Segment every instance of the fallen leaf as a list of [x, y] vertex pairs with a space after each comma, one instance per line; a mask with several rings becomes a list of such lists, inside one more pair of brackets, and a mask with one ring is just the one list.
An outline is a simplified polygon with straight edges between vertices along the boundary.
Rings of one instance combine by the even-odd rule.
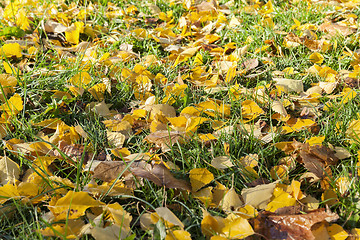
[[260, 212], [258, 216], [255, 220], [254, 226], [255, 232], [266, 236], [271, 239], [278, 239], [301, 240], [305, 239], [310, 240], [314, 240], [315, 238], [310, 228], [315, 224], [326, 220], [328, 222], [337, 220], [339, 215], [326, 211], [323, 209], [319, 209], [317, 210], [311, 211], [304, 214], [300, 213], [288, 215], [279, 215], [275, 213], [265, 212]]
[[185, 132], [179, 131], [157, 130], [159, 131], [157, 131], [152, 133], [145, 137], [144, 140], [150, 143], [155, 143], [156, 147], [161, 148], [163, 152], [166, 152], [170, 150], [170, 147], [179, 142], [183, 142], [185, 139]]
[[213, 174], [206, 169], [204, 168], [195, 168], [191, 170], [190, 171], [190, 180], [192, 188], [192, 191], [195, 192], [197, 191], [211, 182], [214, 178]]
[[343, 240], [347, 239], [349, 235], [340, 225], [336, 224], [332, 224], [331, 226], [327, 227], [327, 230], [332, 240]]
[[322, 23], [318, 28], [318, 30], [328, 33], [333, 36], [337, 35], [341, 35], [345, 37], [354, 33], [354, 30], [350, 28], [347, 26], [336, 24], [338, 23], [324, 22], [326, 23]]
[[295, 92], [300, 93], [304, 91], [303, 83], [302, 80], [298, 80], [283, 78], [273, 78], [273, 79], [276, 83], [277, 86], [282, 86], [290, 92], [290, 91], [294, 91]]
[[3, 185], [8, 184], [6, 183], [15, 184], [15, 181], [19, 179], [20, 172], [20, 168], [19, 165], [9, 158], [10, 157], [5, 156], [0, 159], [0, 184]]
[[191, 234], [189, 232], [182, 230], [173, 230], [175, 231], [171, 231], [166, 235], [165, 240], [191, 240]]
[[273, 192], [276, 186], [276, 182], [272, 182], [274, 183], [267, 184], [263, 184], [250, 188], [244, 188], [241, 193], [241, 195], [244, 199], [245, 205], [250, 205], [258, 209], [265, 209], [270, 201], [272, 197]]
[[184, 190], [192, 190], [187, 182], [183, 180], [177, 179], [172, 175], [169, 169], [162, 164], [149, 164], [143, 161], [123, 162], [115, 161], [110, 162], [102, 162], [95, 167], [94, 172], [94, 177], [104, 181], [111, 181], [118, 178], [121, 173], [125, 176], [130, 174], [147, 179], [153, 182], [159, 186], [164, 186], [168, 188], [176, 188]]
[[272, 110], [284, 117], [288, 116], [287, 115], [287, 112], [285, 108], [281, 102], [279, 101], [273, 101], [271, 104], [271, 106]]
[[104, 205], [102, 202], [95, 200], [91, 197], [90, 197], [88, 193], [84, 192], [79, 192], [69, 191], [65, 196], [59, 199], [51, 205], [47, 206], [50, 210], [55, 216], [57, 220], [76, 219], [84, 215], [86, 210], [91, 207], [98, 207]]
[[184, 224], [175, 216], [175, 214], [166, 207], [158, 207], [160, 208], [156, 208], [155, 210], [159, 217], [163, 218], [164, 220], [169, 222], [173, 224], [182, 228], [182, 229], [184, 228]]
[[233, 211], [243, 205], [243, 203], [240, 199], [238, 194], [236, 193], [234, 188], [231, 188], [225, 195], [221, 201], [219, 205], [224, 211]]
[[211, 164], [214, 167], [219, 170], [223, 170], [234, 166], [231, 161], [231, 158], [228, 156], [219, 156], [212, 159]]
[[56, 22], [52, 20], [47, 20], [44, 25], [44, 28], [46, 32], [55, 33], [62, 33], [66, 31], [67, 27], [58, 22]]

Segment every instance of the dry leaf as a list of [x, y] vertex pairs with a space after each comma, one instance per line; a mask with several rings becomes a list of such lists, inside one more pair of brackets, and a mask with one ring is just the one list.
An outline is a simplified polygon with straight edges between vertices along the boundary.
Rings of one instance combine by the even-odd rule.
[[203, 187], [210, 183], [214, 178], [213, 174], [211, 172], [204, 168], [195, 168], [191, 170], [190, 171], [190, 180], [192, 188], [192, 191], [195, 192], [199, 190]]
[[295, 214], [284, 215], [280, 215], [268, 212], [260, 212], [258, 216], [255, 220], [255, 232], [259, 233], [271, 239], [277, 239], [300, 240], [314, 240], [315, 238], [310, 228], [315, 224], [319, 222], [326, 221], [334, 221], [338, 219], [338, 214], [329, 212], [322, 209], [317, 210], [311, 211], [305, 214], [299, 212]]
[[187, 182], [183, 180], [177, 179], [173, 176], [169, 169], [162, 164], [149, 164], [143, 161], [124, 162], [115, 161], [111, 162], [100, 162], [94, 170], [94, 177], [104, 181], [111, 181], [118, 178], [121, 173], [125, 176], [132, 174], [137, 177], [141, 177], [153, 182], [159, 186], [164, 186], [168, 188], [176, 188], [184, 190], [192, 190]]
[[284, 117], [288, 116], [287, 115], [287, 112], [285, 108], [281, 102], [277, 100], [275, 101], [273, 101], [271, 105], [272, 110]]
[[277, 86], [282, 86], [290, 92], [290, 91], [294, 91], [295, 92], [300, 93], [304, 91], [303, 83], [302, 80], [298, 80], [283, 78], [273, 78], [273, 79], [276, 83]]
[[175, 216], [175, 214], [166, 207], [158, 207], [160, 208], [156, 208], [155, 210], [159, 217], [163, 218], [164, 220], [169, 222], [173, 224], [182, 228], [184, 228], [184, 224]]
[[5, 156], [0, 159], [0, 184], [3, 185], [8, 184], [6, 183], [14, 184], [17, 179], [18, 181], [20, 173], [20, 169], [19, 165], [9, 158], [10, 157]]
[[303, 144], [295, 141], [292, 145], [299, 153], [299, 161], [304, 164], [305, 168], [316, 175], [317, 177], [321, 178], [326, 176], [329, 174], [328, 165], [335, 165], [339, 160], [336, 156], [334, 151], [326, 146], [320, 145], [309, 146], [308, 143]]
[[318, 27], [318, 30], [328, 33], [333, 36], [335, 36], [339, 34], [345, 37], [354, 33], [354, 30], [348, 27], [349, 26], [342, 25], [336, 24], [338, 23], [325, 22]]
[[258, 209], [265, 209], [270, 201], [272, 197], [274, 189], [275, 189], [277, 182], [272, 182], [274, 183], [258, 185], [255, 187], [250, 188], [246, 188], [242, 190], [241, 195], [244, 199], [245, 205], [250, 205]]
[[170, 147], [177, 143], [177, 142], [181, 142], [184, 141], [185, 136], [185, 132], [177, 131], [160, 130], [150, 134], [146, 137], [145, 136], [144, 141], [146, 141], [150, 143], [155, 143], [156, 147], [161, 148], [163, 152], [165, 152], [170, 151]]
[[231, 158], [228, 156], [219, 156], [212, 159], [211, 164], [214, 167], [219, 170], [223, 170], [234, 166], [231, 161]]

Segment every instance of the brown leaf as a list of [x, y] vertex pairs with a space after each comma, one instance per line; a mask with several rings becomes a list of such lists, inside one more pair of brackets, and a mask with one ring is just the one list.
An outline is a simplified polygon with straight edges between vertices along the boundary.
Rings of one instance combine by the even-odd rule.
[[155, 143], [157, 147], [162, 149], [163, 152], [169, 151], [171, 146], [180, 141], [184, 139], [185, 132], [176, 131], [160, 130], [155, 132], [148, 135], [148, 136], [144, 138], [144, 140], [150, 143]]
[[181, 180], [177, 179], [173, 176], [168, 168], [162, 164], [157, 164], [151, 165], [149, 164], [145, 167], [139, 167], [131, 169], [131, 171], [134, 175], [145, 178], [149, 180], [154, 182], [156, 185], [160, 186], [164, 186], [168, 188], [179, 188], [177, 189], [187, 190], [191, 191], [191, 188], [188, 182]]
[[351, 88], [360, 88], [360, 83], [359, 79], [355, 78], [352, 78], [348, 77], [344, 79], [344, 82]]
[[338, 34], [343, 36], [347, 36], [352, 34], [353, 32], [354, 34], [354, 30], [349, 27], [344, 25], [340, 25], [336, 23], [326, 22], [325, 22], [318, 27], [318, 30], [328, 33], [332, 36], [334, 36]]
[[[69, 144], [71, 145], [66, 145], [64, 146], [60, 145], [59, 149], [67, 156], [72, 159], [75, 163], [80, 162], [82, 158], [84, 158], [83, 163], [86, 164], [92, 157], [90, 153], [86, 151], [84, 153], [85, 148], [83, 145], [79, 144]], [[56, 149], [54, 152], [55, 157], [56, 156], [61, 156], [61, 155]]]
[[48, 22], [47, 20], [44, 26], [44, 28], [46, 32], [55, 33], [62, 33], [66, 31], [67, 27], [58, 22], [56, 22], [52, 20], [48, 20]]
[[164, 186], [168, 188], [176, 188], [184, 190], [191, 190], [189, 183], [184, 180], [182, 180], [175, 178], [167, 167], [162, 164], [150, 164], [143, 161], [124, 162], [116, 161], [110, 162], [101, 162], [94, 170], [94, 177], [99, 179], [105, 181], [109, 182], [115, 179], [121, 174], [126, 177], [127, 175], [132, 174], [137, 177], [141, 177], [153, 182], [159, 186]]
[[319, 209], [312, 211], [303, 214], [295, 209], [286, 209], [286, 211], [291, 210], [295, 211], [295, 214], [278, 214], [270, 212], [264, 211], [260, 213], [254, 221], [254, 227], [256, 232], [265, 236], [271, 239], [311, 240], [315, 239], [310, 227], [319, 222], [326, 221], [334, 221], [338, 219], [338, 214], [330, 212], [323, 209]]
[[209, 11], [211, 11], [216, 10], [216, 9], [213, 3], [212, 2], [208, 2], [204, 1], [202, 3], [196, 6], [198, 12]]
[[95, 167], [93, 177], [102, 180], [102, 181], [109, 182], [117, 178], [119, 174], [124, 173], [122, 174], [126, 176], [130, 173], [127, 169], [127, 171], [124, 170], [127, 168], [127, 163], [122, 162], [118, 161], [105, 161], [100, 163]]
[[304, 164], [304, 167], [314, 174], [320, 178], [324, 177], [331, 173], [331, 172], [328, 166], [330, 165], [334, 165], [338, 162], [339, 158], [335, 156], [335, 151], [325, 146], [321, 145], [317, 145], [311, 146], [307, 143], [304, 144], [294, 141], [292, 145], [299, 153], [298, 161]]
[[255, 58], [251, 59], [248, 59], [243, 62], [241, 66], [247, 71], [254, 69], [259, 66], [259, 61]]

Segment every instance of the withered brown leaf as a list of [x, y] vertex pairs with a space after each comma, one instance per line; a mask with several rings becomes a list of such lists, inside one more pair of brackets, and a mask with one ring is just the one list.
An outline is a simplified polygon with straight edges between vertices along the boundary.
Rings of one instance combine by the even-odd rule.
[[326, 176], [331, 173], [329, 166], [334, 165], [340, 160], [335, 155], [335, 151], [334, 151], [328, 147], [321, 145], [310, 146], [308, 143], [303, 144], [296, 141], [294, 141], [292, 145], [298, 152], [299, 156], [297, 160], [301, 163], [303, 163], [305, 168], [316, 175], [317, 177], [321, 178]]
[[[325, 221], [329, 222], [334, 221], [338, 219], [338, 215], [324, 209], [319, 209], [312, 211], [310, 211], [305, 214], [300, 213], [297, 209], [292, 209], [296, 212], [293, 214], [280, 214], [264, 211], [259, 213], [257, 217], [254, 221], [254, 228], [256, 232], [265, 236], [269, 239], [277, 239], [300, 240], [311, 240], [315, 239], [310, 227], [319, 222]], [[289, 210], [287, 208], [285, 212]], [[280, 210], [277, 212], [281, 212]]]
[[259, 66], [259, 62], [258, 59], [254, 58], [252, 59], [248, 59], [244, 61], [241, 65], [245, 70], [246, 71], [248, 71], [256, 68]]
[[146, 141], [150, 143], [155, 143], [157, 148], [161, 148], [163, 152], [169, 151], [171, 146], [180, 141], [184, 139], [185, 135], [185, 132], [176, 131], [160, 130], [155, 132], [148, 135], [148, 136], [144, 138], [144, 141]]
[[168, 188], [175, 188], [185, 190], [191, 190], [190, 184], [187, 181], [175, 178], [167, 167], [162, 164], [150, 164], [143, 161], [119, 162], [121, 161], [108, 161], [102, 162], [94, 169], [94, 177], [107, 182], [111, 181], [115, 179], [121, 174], [125, 177], [132, 173], [134, 176], [144, 178], [155, 183], [156, 185], [160, 186], [164, 186]]
[[340, 25], [336, 23], [329, 22], [325, 22], [318, 27], [318, 30], [325, 32], [331, 35], [332, 36], [334, 36], [338, 34], [343, 36], [347, 36], [350, 35], [355, 32], [355, 30], [349, 27], [344, 25]]
[[[72, 144], [68, 145], [60, 145], [59, 148], [62, 152], [76, 163], [81, 161], [82, 157], [83, 159], [83, 163], [85, 164], [92, 158], [92, 154], [86, 151], [85, 150], [85, 146], [80, 144]], [[59, 151], [55, 150], [54, 153], [55, 156], [60, 157], [61, 155]]]

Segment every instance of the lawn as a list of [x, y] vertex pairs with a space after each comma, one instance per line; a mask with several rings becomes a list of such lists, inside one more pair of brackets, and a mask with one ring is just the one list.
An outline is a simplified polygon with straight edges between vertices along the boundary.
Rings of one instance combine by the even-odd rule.
[[213, 240], [234, 239], [360, 239], [359, 171], [360, 137], [360, 46], [359, 24], [360, 0], [317, 1], [197, 0], [83, 0], [79, 1], [57, 0], [7, 0], [0, 3], [1, 16], [0, 35], [0, 139], [0, 239], [153, 239], [166, 240], [209, 239]]

